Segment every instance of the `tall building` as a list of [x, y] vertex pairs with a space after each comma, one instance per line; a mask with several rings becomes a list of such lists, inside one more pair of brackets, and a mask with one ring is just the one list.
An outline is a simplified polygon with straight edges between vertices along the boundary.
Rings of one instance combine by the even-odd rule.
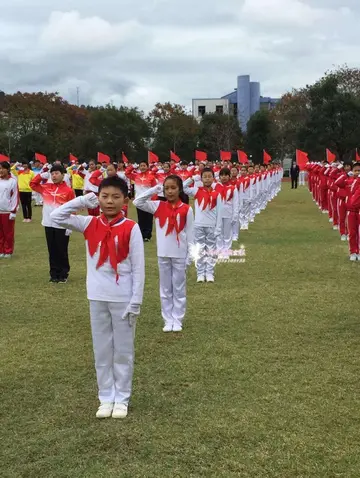
[[237, 117], [242, 131], [246, 131], [248, 121], [252, 115], [261, 109], [273, 109], [280, 100], [275, 98], [266, 97], [262, 97], [260, 93], [260, 83], [250, 81], [250, 75], [237, 76], [237, 86], [234, 91], [220, 98], [196, 99], [192, 99], [192, 108], [193, 116], [199, 120], [204, 114], [209, 113], [230, 114]]

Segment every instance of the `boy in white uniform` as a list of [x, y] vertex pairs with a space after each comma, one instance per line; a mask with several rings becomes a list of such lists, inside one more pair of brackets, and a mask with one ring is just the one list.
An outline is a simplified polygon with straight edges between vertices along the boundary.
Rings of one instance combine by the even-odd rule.
[[[139, 227], [135, 222], [125, 218], [121, 212], [128, 194], [126, 182], [116, 176], [104, 179], [99, 188], [99, 199], [94, 192], [78, 197], [55, 210], [51, 215], [52, 220], [63, 227], [83, 233], [86, 241], [87, 259], [87, 293], [90, 304], [91, 326], [100, 404], [96, 418], [126, 418], [128, 411], [128, 406], [131, 394], [134, 360], [134, 343], [136, 319], [139, 315], [143, 297], [144, 281], [144, 249], [142, 237]], [[72, 215], [83, 208], [95, 209], [99, 204], [103, 213], [100, 217], [90, 216]]]

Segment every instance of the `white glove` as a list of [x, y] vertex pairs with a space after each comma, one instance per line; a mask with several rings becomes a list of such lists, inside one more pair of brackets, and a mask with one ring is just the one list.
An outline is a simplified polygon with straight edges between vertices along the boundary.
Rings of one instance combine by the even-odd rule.
[[342, 169], [343, 168], [343, 164], [339, 164], [337, 167], [338, 169]]
[[10, 213], [9, 218], [9, 220], [15, 220], [16, 218], [16, 214], [14, 213]]
[[162, 184], [158, 184], [155, 186], [155, 190], [156, 194], [158, 194], [163, 193], [163, 189], [164, 189]]
[[88, 209], [94, 209], [98, 207], [99, 203], [98, 199], [95, 193], [92, 192], [80, 197], [83, 207], [87, 208]]
[[68, 229], [66, 229], [65, 234], [65, 236], [70, 236], [72, 234], [72, 230]]
[[132, 326], [135, 324], [137, 318], [140, 314], [140, 305], [138, 304], [132, 304], [130, 302], [126, 309], [122, 318], [123, 320], [127, 320], [129, 321], [129, 325]]
[[83, 162], [81, 166], [84, 168], [88, 167], [87, 166], [87, 164], [85, 161], [84, 164]]
[[325, 168], [330, 168], [330, 166], [331, 165], [327, 164], [326, 163]]

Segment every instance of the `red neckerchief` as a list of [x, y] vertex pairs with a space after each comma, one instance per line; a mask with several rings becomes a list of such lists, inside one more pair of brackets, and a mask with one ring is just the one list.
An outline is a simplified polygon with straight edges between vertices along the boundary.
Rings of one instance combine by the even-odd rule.
[[217, 198], [219, 194], [219, 192], [214, 190], [212, 187], [208, 188], [204, 187], [200, 187], [197, 192], [195, 196], [195, 199], [197, 199], [199, 206], [203, 201], [203, 205], [202, 209], [203, 211], [209, 206], [210, 209], [216, 208], [215, 207], [217, 203]]
[[[103, 214], [98, 218], [93, 218], [93, 227], [89, 228], [85, 231], [85, 238], [87, 239], [89, 252], [90, 256], [93, 257], [97, 250], [101, 242], [99, 258], [96, 268], [100, 268], [108, 259], [113, 269], [116, 273], [116, 281], [117, 283], [119, 278], [117, 269], [118, 263], [122, 262], [128, 256], [129, 250], [129, 244], [126, 242], [121, 240], [119, 236], [121, 229], [112, 227], [124, 219], [123, 213], [121, 211], [114, 219], [109, 222]], [[116, 246], [115, 237], [118, 237], [118, 242]]]
[[[190, 206], [183, 203], [179, 200], [176, 204], [172, 205], [169, 201], [161, 201], [154, 215], [155, 217], [159, 219], [159, 224], [162, 229], [168, 219], [168, 223], [167, 230], [164, 236], [167, 236], [175, 231], [177, 240], [179, 244], [179, 235], [184, 228], [186, 224], [186, 220], [188, 211]], [[177, 220], [178, 215], [180, 220]]]

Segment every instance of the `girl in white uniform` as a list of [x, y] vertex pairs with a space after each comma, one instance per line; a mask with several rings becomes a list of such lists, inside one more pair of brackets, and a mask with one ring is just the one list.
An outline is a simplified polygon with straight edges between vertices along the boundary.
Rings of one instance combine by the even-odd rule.
[[[182, 181], [176, 174], [165, 178], [164, 185], [156, 185], [137, 197], [134, 201], [134, 205], [138, 208], [154, 215], [156, 227], [157, 249], [160, 281], [160, 295], [162, 316], [164, 321], [163, 332], [181, 332], [186, 310], [186, 267], [191, 263], [190, 252], [193, 242], [193, 209], [182, 201], [183, 189]], [[164, 192], [166, 201], [151, 200], [151, 196]]]

